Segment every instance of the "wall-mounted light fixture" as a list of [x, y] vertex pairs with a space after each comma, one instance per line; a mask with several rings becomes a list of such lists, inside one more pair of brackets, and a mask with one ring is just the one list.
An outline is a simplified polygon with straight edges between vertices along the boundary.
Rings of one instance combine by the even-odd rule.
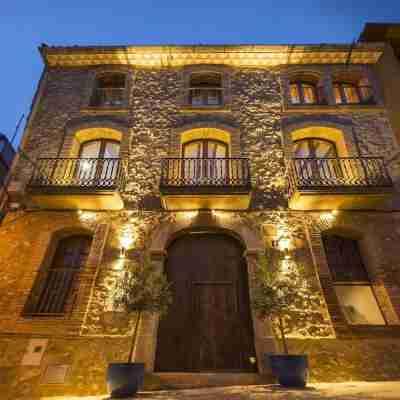
[[127, 248], [123, 246], [122, 246], [120, 250], [120, 258], [125, 258], [126, 256]]

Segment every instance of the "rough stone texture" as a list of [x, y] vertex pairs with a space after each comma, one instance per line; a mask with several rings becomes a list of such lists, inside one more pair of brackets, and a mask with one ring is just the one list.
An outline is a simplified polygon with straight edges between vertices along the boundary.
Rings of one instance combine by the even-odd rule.
[[[1, 384], [4, 390], [26, 398], [37, 390], [45, 394], [68, 393], [91, 394], [104, 393], [104, 375], [107, 362], [124, 359], [128, 351], [128, 336], [134, 321], [112, 312], [111, 292], [121, 274], [123, 261], [119, 257], [122, 237], [132, 237], [132, 242], [127, 257], [139, 262], [146, 252], [153, 251], [153, 261], [161, 265], [165, 247], [159, 248], [155, 244], [163, 234], [167, 243], [183, 215], [162, 211], [158, 187], [161, 157], [179, 154], [178, 133], [186, 126], [224, 126], [239, 135], [240, 155], [248, 157], [251, 163], [253, 195], [249, 212], [224, 213], [210, 224], [196, 225], [195, 221], [186, 221], [186, 228], [205, 227], [230, 229], [246, 243], [260, 243], [246, 247], [250, 276], [256, 261], [255, 251], [269, 249], [271, 266], [278, 259], [271, 249], [273, 240], [283, 233], [289, 235], [294, 245], [293, 261], [304, 265], [309, 286], [321, 300], [314, 322], [292, 335], [291, 344], [295, 350], [310, 352], [313, 380], [393, 379], [400, 377], [399, 336], [400, 295], [399, 256], [396, 246], [400, 239], [399, 216], [393, 213], [347, 211], [334, 218], [326, 212], [296, 212], [287, 209], [285, 155], [290, 153], [290, 143], [286, 139], [285, 123], [292, 121], [291, 129], [296, 128], [296, 118], [315, 124], [331, 126], [335, 118], [346, 122], [349, 132], [345, 138], [357, 137], [362, 155], [382, 156], [390, 160], [389, 169], [394, 178], [400, 177], [400, 161], [393, 155], [395, 143], [384, 111], [337, 110], [333, 118], [330, 112], [284, 114], [282, 108], [285, 71], [278, 69], [233, 69], [229, 71], [230, 93], [229, 109], [214, 113], [186, 112], [180, 103], [182, 95], [182, 73], [181, 69], [128, 70], [129, 108], [115, 112], [87, 109], [94, 76], [103, 69], [51, 69], [46, 74], [43, 93], [29, 128], [25, 150], [32, 160], [42, 157], [69, 156], [76, 130], [89, 127], [110, 127], [122, 131], [121, 155], [129, 161], [126, 191], [122, 194], [127, 208], [121, 211], [91, 212], [28, 210], [9, 214], [0, 230], [0, 331], [2, 335], [0, 342]], [[357, 329], [347, 324], [337, 302], [321, 241], [321, 232], [331, 229], [342, 229], [359, 233], [368, 259], [367, 265], [379, 304], [388, 323], [386, 327]], [[23, 318], [21, 314], [40, 268], [45, 268], [56, 233], [65, 230], [71, 233], [85, 231], [95, 235], [88, 267], [82, 273], [75, 307], [64, 318]], [[19, 367], [29, 337], [51, 337], [40, 368]], [[71, 366], [68, 384], [48, 387], [36, 384], [46, 364], [67, 361]], [[157, 320], [149, 318], [142, 323], [137, 360], [145, 360], [151, 366], [157, 332]], [[274, 348], [275, 344], [267, 323], [254, 320], [258, 355]], [[33, 169], [29, 162], [20, 160], [15, 179], [27, 182]], [[328, 65], [324, 70], [326, 77], [331, 71]], [[348, 145], [354, 152], [355, 142]]]
[[[353, 400], [386, 399], [399, 400], [400, 382], [349, 382], [351, 383], [333, 384], [313, 384], [305, 390], [285, 389], [275, 385], [243, 387], [245, 386], [237, 386], [222, 388], [209, 388], [173, 391], [151, 392], [143, 392], [138, 395], [138, 398], [145, 398], [149, 400], [181, 400], [191, 398], [195, 398], [199, 400], [262, 400], [266, 399], [277, 400]], [[104, 396], [88, 397], [57, 397], [52, 398], [52, 400], [104, 400]], [[47, 397], [41, 400], [51, 400]]]

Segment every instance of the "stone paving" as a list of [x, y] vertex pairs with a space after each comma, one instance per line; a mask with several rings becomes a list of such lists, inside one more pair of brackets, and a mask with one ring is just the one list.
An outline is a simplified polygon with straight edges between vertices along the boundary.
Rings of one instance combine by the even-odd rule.
[[[372, 399], [379, 400], [400, 400], [400, 381], [398, 382], [364, 382], [330, 383], [310, 384], [310, 386], [303, 390], [290, 390], [284, 389], [277, 385], [241, 386], [195, 389], [172, 391], [140, 392], [135, 399], [141, 400], [182, 400], [186, 399], [201, 400], [314, 400], [368, 400]], [[109, 396], [67, 397], [49, 397], [43, 398], [40, 400], [110, 400]]]

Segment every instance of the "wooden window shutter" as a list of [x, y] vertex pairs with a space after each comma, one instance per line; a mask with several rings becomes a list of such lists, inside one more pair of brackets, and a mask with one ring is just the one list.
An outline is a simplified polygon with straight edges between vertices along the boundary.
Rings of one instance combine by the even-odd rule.
[[323, 235], [323, 242], [330, 270], [332, 274], [334, 281], [345, 282], [364, 282], [369, 281], [368, 275], [363, 263], [359, 247], [358, 241], [353, 239], [343, 237], [335, 235]]

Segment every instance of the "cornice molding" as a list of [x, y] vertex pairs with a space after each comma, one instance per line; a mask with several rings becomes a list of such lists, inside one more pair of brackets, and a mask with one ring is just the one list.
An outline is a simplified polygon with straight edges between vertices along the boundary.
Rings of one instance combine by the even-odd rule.
[[46, 64], [52, 67], [58, 66], [71, 67], [106, 65], [125, 65], [137, 67], [180, 67], [188, 65], [205, 64], [218, 64], [245, 67], [266, 67], [283, 65], [330, 64], [373, 64], [377, 62], [383, 51], [384, 46], [380, 43], [358, 43], [353, 46], [349, 45], [333, 45], [335, 44], [279, 46], [255, 45], [209, 46], [205, 45], [193, 46], [151, 46], [103, 47], [53, 47], [43, 46], [39, 49]]

